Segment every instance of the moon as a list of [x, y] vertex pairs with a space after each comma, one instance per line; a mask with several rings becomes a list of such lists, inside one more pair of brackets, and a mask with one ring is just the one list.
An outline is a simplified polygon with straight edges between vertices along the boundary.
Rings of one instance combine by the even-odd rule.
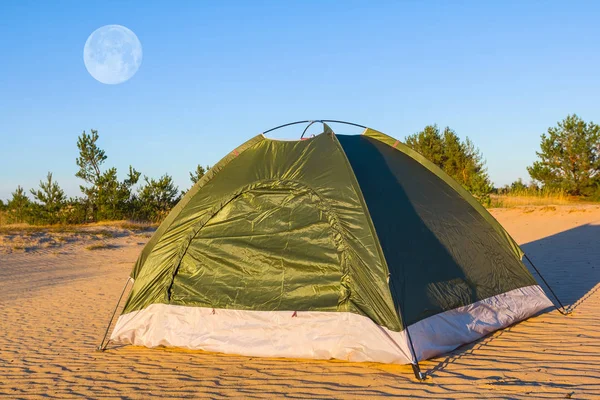
[[101, 83], [114, 85], [122, 83], [128, 80], [135, 75], [141, 64], [142, 60], [142, 47], [139, 40], [133, 31], [121, 25], [107, 25], [99, 28], [92, 33], [88, 38], [84, 46], [83, 55], [85, 66], [90, 75]]

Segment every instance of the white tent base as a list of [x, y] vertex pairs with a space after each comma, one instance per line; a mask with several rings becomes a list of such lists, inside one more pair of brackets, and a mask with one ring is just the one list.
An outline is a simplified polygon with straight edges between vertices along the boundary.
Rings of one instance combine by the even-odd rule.
[[[166, 346], [252, 356], [318, 359], [336, 359], [360, 362], [366, 361], [388, 363], [407, 364], [413, 362], [405, 330], [398, 332], [391, 331], [374, 323], [370, 318], [352, 313], [338, 312], [252, 311], [207, 308], [161, 304], [153, 304], [144, 309], [120, 316], [111, 337], [112, 342], [150, 347]], [[513, 290], [469, 305], [435, 315], [408, 326], [418, 360], [427, 359], [449, 351], [536, 314], [553, 305], [540, 287], [536, 285]]]

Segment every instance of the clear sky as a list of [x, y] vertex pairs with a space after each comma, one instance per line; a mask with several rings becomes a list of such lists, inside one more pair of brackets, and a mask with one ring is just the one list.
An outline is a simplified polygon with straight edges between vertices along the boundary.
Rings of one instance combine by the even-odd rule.
[[[303, 119], [340, 119], [360, 123], [401, 139], [431, 123], [453, 128], [461, 138], [469, 136], [484, 154], [492, 181], [498, 186], [528, 175], [525, 168], [535, 159], [540, 134], [570, 113], [576, 113], [586, 120], [600, 121], [600, 2], [374, 1], [173, 2], [139, 1], [12, 1], [0, 2], [0, 199], [7, 199], [18, 184], [32, 189], [50, 170], [69, 195], [78, 195], [76, 137], [84, 130], [97, 129], [108, 156], [106, 166], [117, 166], [123, 179], [129, 163], [148, 177], [171, 173], [182, 190], [189, 186], [188, 172], [198, 164], [212, 164], [245, 140], [276, 125]], [[83, 63], [83, 46], [93, 30], [108, 24], [122, 24], [136, 33], [143, 47], [143, 62], [135, 77], [120, 85], [105, 85], [91, 78]], [[285, 130], [274, 137], [297, 137], [301, 132]], [[333, 126], [340, 134], [359, 131]]]

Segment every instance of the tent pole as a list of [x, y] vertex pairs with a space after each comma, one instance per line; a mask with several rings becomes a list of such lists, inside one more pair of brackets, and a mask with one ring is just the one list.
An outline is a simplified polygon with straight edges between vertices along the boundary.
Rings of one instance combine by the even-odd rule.
[[[367, 127], [359, 124], [338, 120], [306, 120], [302, 121], [298, 121], [285, 124], [272, 128], [261, 133], [264, 135], [275, 130], [289, 126], [299, 124], [305, 123], [309, 123], [309, 126], [316, 122], [325, 123], [325, 122], [336, 123], [354, 126], [362, 128], [367, 130]], [[302, 137], [308, 128], [308, 126], [304, 131]]]
[[[407, 335], [410, 350], [412, 354], [413, 360], [411, 364], [415, 378], [420, 381], [424, 381], [426, 378], [424, 374], [421, 371], [415, 349], [413, 343], [412, 338], [410, 334], [409, 327], [406, 323], [406, 320], [403, 309], [403, 302], [398, 304], [398, 309], [402, 325], [403, 325]], [[390, 283], [391, 288], [394, 293], [396, 292], [394, 282], [392, 279]]]
[[306, 127], [302, 133], [300, 138], [303, 139], [304, 136], [306, 132], [312, 124], [319, 122], [324, 124], [323, 121], [317, 120], [313, 120], [315, 121], [310, 121], [310, 122]]
[[570, 314], [573, 311], [569, 308], [565, 307], [556, 294], [535, 265], [532, 261], [527, 255], [528, 254], [523, 253], [524, 256], [534, 269], [555, 299], [560, 306], [560, 307], [556, 306], [556, 304], [554, 304], [555, 307], [561, 314], [566, 315]]
[[106, 330], [101, 342], [97, 349], [97, 351], [104, 351], [109, 341], [105, 341], [109, 331], [110, 327], [115, 316], [118, 308], [124, 295], [128, 285], [132, 278], [129, 275], [128, 277], [122, 291], [115, 308], [110, 319], [106, 328]]
[[309, 120], [305, 120], [303, 121], [298, 121], [285, 124], [272, 128], [261, 133], [264, 135], [272, 131], [285, 127], [298, 124], [304, 123], [308, 123], [313, 122]]
[[318, 122], [325, 122], [336, 123], [354, 126], [359, 127], [364, 129], [368, 129], [368, 127], [358, 124], [350, 122], [338, 120], [321, 120]]
[[416, 354], [413, 343], [412, 338], [411, 338], [408, 326], [407, 325], [405, 329], [406, 331], [409, 343], [413, 358], [414, 358], [414, 363], [411, 364], [413, 371], [414, 374], [417, 380], [422, 381], [426, 379], [425, 377], [421, 371]]

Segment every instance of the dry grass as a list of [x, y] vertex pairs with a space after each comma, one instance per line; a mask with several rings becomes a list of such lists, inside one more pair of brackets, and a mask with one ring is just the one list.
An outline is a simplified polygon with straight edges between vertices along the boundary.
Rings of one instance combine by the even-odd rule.
[[582, 203], [581, 199], [575, 198], [571, 198], [564, 196], [524, 196], [502, 195], [491, 195], [491, 208], [510, 208], [524, 206], [535, 206], [558, 205], [566, 205]]
[[509, 208], [525, 206], [541, 206], [564, 205], [569, 205], [580, 204], [585, 202], [582, 198], [568, 195], [563, 190], [535, 190], [526, 189], [522, 190], [515, 190], [507, 194], [492, 194], [490, 208]]
[[147, 231], [156, 228], [159, 224], [142, 222], [122, 221], [101, 221], [103, 222], [77, 225], [30, 225], [25, 223], [17, 224], [0, 225], [0, 235], [20, 234], [45, 233], [79, 233], [105, 235], [108, 237], [114, 237], [110, 230], [102, 228], [118, 228], [137, 232], [142, 231]]
[[123, 229], [125, 229], [133, 231], [145, 231], [153, 229], [158, 227], [159, 224], [155, 223], [145, 222], [119, 221], [117, 226]]
[[95, 223], [91, 223], [82, 225], [72, 225], [79, 227], [111, 227], [124, 229], [134, 231], [143, 231], [152, 229], [157, 228], [159, 224], [155, 223], [141, 221], [121, 220], [116, 221], [100, 221]]
[[62, 233], [69, 233], [75, 231], [75, 226], [51, 225], [31, 225], [22, 223], [20, 224], [12, 224], [0, 226], [0, 235], [26, 234], [45, 233], [49, 232]]
[[0, 254], [7, 253], [44, 251], [59, 248], [88, 245], [86, 250], [96, 250], [117, 248], [112, 242], [125, 237], [132, 237], [149, 238], [152, 234], [156, 224], [142, 223], [136, 223], [128, 221], [116, 221], [82, 225], [57, 225], [35, 226], [24, 224], [15, 224], [0, 226]]
[[84, 247], [88, 250], [92, 251], [97, 250], [110, 249], [115, 248], [115, 246], [107, 243], [99, 243], [91, 245]]
[[568, 213], [586, 212], [589, 211], [585, 208], [573, 208], [569, 209]]

